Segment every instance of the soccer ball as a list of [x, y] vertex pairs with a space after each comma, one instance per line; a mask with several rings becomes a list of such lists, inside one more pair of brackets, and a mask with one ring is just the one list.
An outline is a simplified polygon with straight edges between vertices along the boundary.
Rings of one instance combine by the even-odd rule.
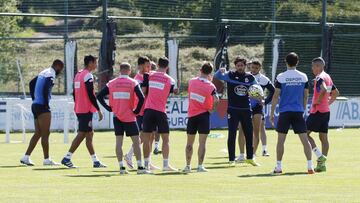
[[248, 90], [248, 93], [250, 97], [256, 98], [263, 97], [264, 95], [264, 93], [262, 87], [259, 85], [255, 84], [255, 85], [250, 86]]

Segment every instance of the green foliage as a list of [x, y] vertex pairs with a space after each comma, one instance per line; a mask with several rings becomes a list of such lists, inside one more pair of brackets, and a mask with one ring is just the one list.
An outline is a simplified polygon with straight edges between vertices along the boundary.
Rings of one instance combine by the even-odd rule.
[[[10, 80], [14, 80], [17, 76], [16, 61], [16, 55], [17, 51], [20, 47], [20, 43], [18, 41], [10, 40], [0, 40], [0, 83], [4, 83]], [[12, 37], [16, 35], [21, 29], [18, 24], [22, 17], [12, 17], [0, 16], [0, 37]], [[16, 0], [0, 0], [0, 12], [17, 12], [16, 5]]]

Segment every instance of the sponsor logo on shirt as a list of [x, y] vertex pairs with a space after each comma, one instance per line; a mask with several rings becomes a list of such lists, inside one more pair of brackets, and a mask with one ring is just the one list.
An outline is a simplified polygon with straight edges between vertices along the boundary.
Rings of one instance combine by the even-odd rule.
[[205, 101], [205, 97], [195, 93], [191, 92], [190, 95], [190, 99], [197, 101], [201, 103], [204, 103]]
[[154, 81], [150, 81], [149, 83], [149, 87], [152, 88], [161, 89], [159, 90], [164, 90], [165, 85], [162, 83]]
[[234, 90], [235, 94], [239, 96], [245, 96], [247, 93], [247, 87], [243, 85], [239, 85], [235, 87]]
[[74, 82], [74, 87], [75, 89], [79, 89], [80, 87], [80, 82]]
[[130, 99], [130, 93], [128, 92], [113, 92], [113, 98], [116, 99]]

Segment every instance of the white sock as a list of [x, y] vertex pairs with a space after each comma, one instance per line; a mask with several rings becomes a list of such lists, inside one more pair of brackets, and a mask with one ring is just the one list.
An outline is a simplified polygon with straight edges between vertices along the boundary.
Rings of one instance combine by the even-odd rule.
[[163, 159], [163, 167], [168, 167], [169, 165], [169, 160], [167, 159]]
[[191, 165], [187, 165], [185, 166], [191, 169]]
[[262, 149], [263, 151], [267, 151], [267, 149], [266, 145], [262, 145]]
[[142, 161], [141, 160], [137, 160], [137, 165], [138, 167], [142, 167]]
[[240, 153], [239, 158], [245, 158], [245, 154], [244, 153]]
[[70, 159], [72, 158], [73, 153], [69, 152], [65, 155], [65, 158]]
[[46, 159], [43, 160], [46, 161], [51, 161], [50, 157]]
[[127, 155], [128, 158], [131, 159], [133, 155], [134, 152], [132, 144], [131, 147], [128, 152]]
[[159, 145], [159, 141], [155, 141], [155, 148], [158, 149]]
[[91, 154], [91, 158], [93, 162], [95, 162], [99, 161], [96, 155], [97, 154], [93, 154], [92, 156]]
[[312, 170], [313, 169], [313, 165], [312, 160], [307, 160], [307, 165], [309, 170]]
[[148, 167], [150, 162], [150, 159], [149, 158], [145, 158], [144, 161], [145, 168], [146, 167]]
[[318, 158], [322, 156], [322, 154], [321, 150], [317, 147], [313, 148], [313, 151], [314, 153], [317, 157]]
[[201, 164], [197, 166], [199, 167], [197, 168], [202, 168], [204, 166]]
[[120, 167], [124, 167], [124, 165], [123, 161], [119, 161], [119, 165]]
[[276, 168], [281, 170], [282, 168], [282, 161], [277, 161], [276, 164]]
[[25, 160], [29, 160], [30, 156], [28, 155], [24, 155], [23, 158]]

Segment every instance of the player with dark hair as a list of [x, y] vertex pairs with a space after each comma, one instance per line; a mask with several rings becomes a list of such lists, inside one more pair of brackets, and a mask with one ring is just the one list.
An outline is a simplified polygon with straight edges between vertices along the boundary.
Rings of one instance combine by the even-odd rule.
[[[336, 99], [339, 94], [339, 92], [332, 80], [329, 74], [324, 71], [325, 65], [325, 61], [320, 57], [319, 57], [312, 60], [312, 72], [316, 77], [314, 81], [314, 90], [310, 112], [310, 114], [306, 121], [308, 133], [308, 137], [313, 151], [317, 157], [317, 165], [315, 169], [316, 172], [325, 172], [326, 168], [325, 161], [326, 161], [329, 149], [328, 132], [328, 125], [330, 118], [330, 106]], [[322, 146], [322, 151], [317, 147], [314, 139], [310, 136], [311, 132], [318, 132], [319, 136]]]
[[20, 161], [23, 164], [30, 166], [34, 165], [29, 157], [36, 146], [41, 137], [41, 146], [42, 144], [44, 158], [43, 165], [49, 166], [55, 165], [59, 165], [50, 158], [49, 153], [49, 140], [51, 120], [51, 112], [49, 104], [51, 97], [51, 92], [54, 85], [54, 81], [64, 68], [64, 64], [61, 60], [57, 59], [53, 61], [53, 62], [50, 68], [48, 68], [40, 72], [38, 76], [31, 80], [29, 84], [31, 97], [33, 102], [31, 107], [34, 118], [35, 132], [31, 139], [28, 147], [24, 155]]
[[275, 174], [282, 174], [282, 159], [284, 152], [284, 145], [287, 133], [291, 125], [295, 134], [298, 134], [303, 146], [305, 155], [307, 159], [308, 174], [313, 174], [314, 172], [311, 156], [311, 147], [308, 139], [306, 125], [303, 115], [306, 108], [309, 91], [308, 88], [308, 79], [306, 75], [296, 69], [299, 61], [297, 53], [291, 52], [286, 57], [287, 70], [276, 77], [275, 85], [276, 89], [273, 97], [271, 110], [270, 119], [274, 126], [274, 117], [275, 109], [279, 100], [279, 115], [276, 130], [278, 133], [277, 150], [277, 159], [276, 166], [273, 172]]
[[[140, 111], [144, 102], [144, 96], [141, 90], [141, 88], [137, 81], [129, 77], [131, 71], [131, 67], [129, 63], [124, 62], [120, 64], [120, 76], [112, 80], [98, 93], [97, 97], [99, 101], [105, 108], [107, 110], [114, 113], [113, 121], [115, 130], [116, 140], [116, 153], [120, 168], [120, 174], [128, 174], [123, 162], [123, 153], [122, 148], [123, 144], [124, 132], [127, 136], [131, 137], [137, 162], [138, 169], [137, 174], [146, 174], [151, 173], [142, 166], [141, 156], [141, 152], [138, 126], [136, 120], [136, 116]], [[104, 97], [109, 95], [109, 105], [106, 104]], [[135, 102], [135, 97], [138, 97], [138, 102]]]
[[198, 77], [192, 78], [189, 82], [188, 92], [189, 96], [188, 120], [187, 127], [187, 144], [185, 149], [186, 157], [186, 165], [183, 172], [187, 173], [191, 172], [191, 166], [190, 166], [193, 150], [193, 146], [195, 139], [196, 133], [199, 133], [198, 162], [197, 172], [205, 172], [209, 171], [203, 166], [206, 148], [206, 143], [207, 137], [210, 132], [210, 114], [216, 107], [219, 101], [219, 98], [217, 94], [215, 85], [210, 82], [211, 74], [213, 69], [213, 65], [208, 62], [204, 62], [200, 70], [200, 76]]
[[167, 118], [166, 111], [166, 107], [167, 99], [170, 93], [178, 94], [178, 90], [175, 85], [175, 80], [169, 76], [166, 72], [169, 67], [169, 60], [165, 57], [161, 57], [158, 61], [158, 70], [153, 72], [149, 76], [148, 81], [144, 81], [148, 88], [147, 93], [147, 100], [145, 104], [144, 120], [143, 127], [143, 149], [145, 164], [145, 166], [148, 170], [150, 167], [150, 144], [149, 140], [151, 135], [156, 128], [158, 129], [158, 133], [161, 135], [163, 143], [162, 144], [163, 166], [163, 171], [178, 171], [169, 164], [169, 124]]
[[[250, 63], [250, 73], [254, 76], [256, 80], [263, 90], [268, 90], [268, 94], [264, 101], [259, 101], [255, 99], [251, 99], [252, 116], [253, 130], [253, 138], [254, 154], [255, 156], [259, 143], [261, 136], [262, 148], [262, 156], [269, 156], [266, 146], [266, 137], [264, 117], [263, 107], [271, 102], [275, 89], [273, 85], [269, 79], [264, 75], [260, 72], [262, 68], [261, 62], [256, 60], [251, 62]], [[240, 139], [244, 136], [241, 128], [239, 131], [239, 141], [240, 151], [245, 144], [245, 139]], [[244, 153], [240, 152], [241, 155], [235, 160], [240, 163], [245, 161]]]
[[245, 162], [254, 166], [259, 166], [253, 158], [253, 130], [251, 109], [250, 100], [248, 92], [249, 87], [257, 83], [255, 78], [249, 73], [245, 73], [246, 63], [246, 59], [240, 57], [236, 57], [234, 61], [235, 70], [230, 71], [226, 72], [225, 68], [221, 68], [215, 73], [214, 78], [227, 82], [228, 106], [228, 138], [227, 145], [228, 143], [229, 162], [230, 166], [235, 166], [235, 158], [236, 136], [237, 130], [240, 122], [246, 138], [246, 147], [247, 159]]
[[93, 114], [97, 111], [99, 116], [99, 121], [103, 120], [103, 115], [97, 103], [94, 90], [94, 80], [93, 76], [91, 72], [97, 69], [97, 58], [91, 55], [84, 56], [84, 63], [85, 67], [76, 74], [74, 80], [74, 87], [73, 94], [75, 106], [74, 108], [76, 115], [78, 119], [78, 134], [74, 139], [69, 150], [64, 157], [61, 162], [65, 166], [71, 168], [75, 167], [71, 161], [72, 156], [83, 140], [86, 139], [86, 146], [92, 159], [94, 168], [102, 168], [107, 166], [100, 162], [95, 152], [93, 145], [93, 135], [94, 135], [92, 122]]

